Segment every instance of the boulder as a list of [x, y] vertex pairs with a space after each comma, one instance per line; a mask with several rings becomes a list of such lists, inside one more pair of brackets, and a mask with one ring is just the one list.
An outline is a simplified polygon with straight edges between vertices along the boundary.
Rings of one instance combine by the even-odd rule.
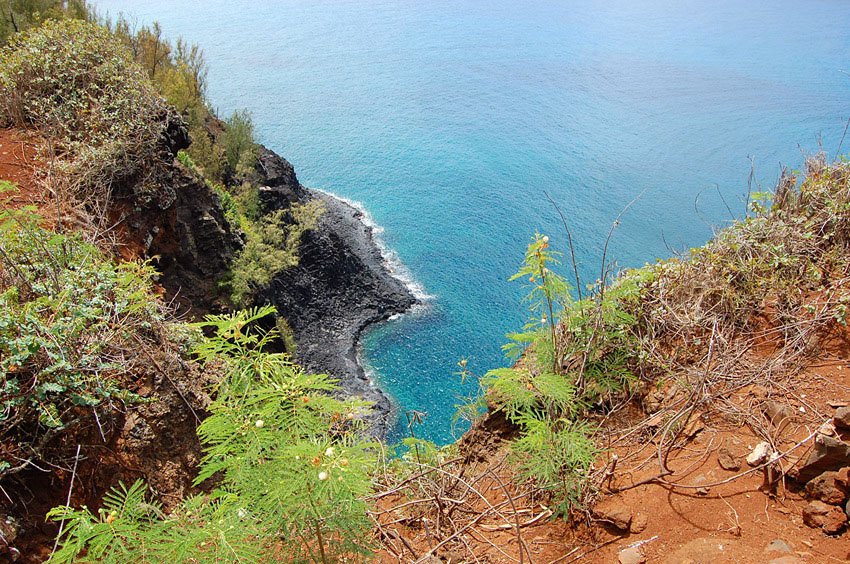
[[815, 439], [815, 444], [804, 464], [799, 468], [797, 479], [801, 482], [807, 482], [827, 471], [835, 471], [850, 466], [850, 445], [838, 439], [821, 434], [818, 434]]
[[814, 478], [806, 484], [805, 489], [806, 495], [811, 499], [818, 500], [831, 505], [841, 505], [847, 497], [847, 491], [845, 483], [840, 477], [838, 472], [828, 471]]

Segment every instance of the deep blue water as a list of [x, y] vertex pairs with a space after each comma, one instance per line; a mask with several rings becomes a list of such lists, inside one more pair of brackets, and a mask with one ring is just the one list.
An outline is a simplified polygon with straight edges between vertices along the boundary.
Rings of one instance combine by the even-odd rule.
[[799, 168], [803, 151], [837, 150], [850, 110], [850, 3], [845, 0], [612, 0], [603, 1], [406, 0], [178, 1], [97, 0], [102, 12], [125, 13], [143, 23], [159, 20], [170, 37], [182, 36], [203, 46], [209, 63], [209, 98], [223, 116], [240, 107], [252, 111], [260, 140], [293, 162], [302, 183], [362, 202], [384, 229], [382, 236], [432, 298], [425, 310], [377, 328], [364, 340], [364, 357], [379, 383], [403, 407], [429, 413], [417, 434], [443, 442], [452, 438], [451, 421], [457, 394], [472, 392], [473, 383], [463, 388], [454, 372], [461, 357], [479, 374], [504, 363], [500, 349], [504, 335], [522, 324], [521, 288], [507, 282], [535, 230], [549, 234], [555, 247], [566, 250], [563, 229], [544, 192], [551, 194], [569, 217], [585, 282], [598, 278], [600, 252], [611, 222], [628, 202], [642, 193], [617, 230], [609, 251], [621, 266], [636, 266], [707, 241], [714, 229], [742, 212], [752, 156], [757, 178], [767, 188], [777, 179], [780, 163]]

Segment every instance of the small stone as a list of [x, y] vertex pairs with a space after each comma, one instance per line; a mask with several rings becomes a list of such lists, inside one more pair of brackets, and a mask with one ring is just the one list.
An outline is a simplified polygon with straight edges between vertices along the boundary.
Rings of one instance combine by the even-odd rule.
[[837, 534], [844, 530], [848, 523], [848, 519], [845, 513], [846, 512], [839, 507], [833, 506], [825, 517], [825, 521], [822, 528], [825, 533], [832, 535]]
[[648, 524], [648, 517], [645, 513], [637, 512], [633, 517], [629, 529], [630, 533], [634, 534], [638, 534], [642, 532], [647, 528]]
[[850, 467], [845, 467], [838, 471], [835, 478], [838, 485], [850, 494]]
[[646, 560], [639, 547], [628, 547], [618, 552], [618, 560], [619, 564], [641, 564], [647, 561]]
[[725, 445], [718, 450], [718, 462], [721, 468], [728, 471], [739, 471], [741, 468], [741, 459], [733, 454]]
[[806, 484], [805, 489], [807, 496], [811, 499], [819, 500], [830, 505], [841, 505], [847, 497], [847, 490], [837, 472], [832, 471], [828, 471], [814, 478]]
[[746, 462], [752, 467], [756, 467], [762, 464], [768, 460], [771, 450], [770, 444], [766, 442], [760, 442], [746, 458]]
[[763, 386], [759, 385], [755, 385], [750, 388], [749, 392], [753, 397], [760, 398], [766, 397], [768, 392], [767, 388]]
[[693, 483], [694, 486], [702, 486], [696, 488], [695, 491], [696, 495], [704, 496], [709, 495], [710, 487], [702, 485], [710, 482], [703, 473], [694, 478]]
[[780, 432], [793, 420], [794, 414], [794, 409], [785, 404], [772, 400], [768, 400], [762, 405], [762, 409], [769, 422]]
[[618, 501], [615, 500], [602, 503], [594, 509], [593, 514], [596, 519], [602, 521], [609, 523], [619, 530], [624, 532], [629, 530], [633, 516], [630, 508]]
[[820, 528], [825, 521], [825, 517], [829, 512], [832, 506], [818, 500], [812, 500], [803, 510], [803, 520], [804, 524], [812, 528]]
[[846, 430], [850, 430], [850, 406], [845, 406], [837, 409], [833, 417], [833, 421], [836, 427], [840, 429]]
[[688, 438], [692, 439], [702, 431], [704, 430], [705, 426], [700, 416], [697, 415], [690, 418], [687, 423], [683, 431], [683, 435]]
[[785, 541], [781, 539], [775, 539], [769, 543], [764, 552], [775, 552], [791, 554], [793, 551], [789, 544]]
[[821, 528], [826, 534], [837, 534], [846, 527], [848, 518], [844, 511], [838, 507], [829, 505], [818, 500], [814, 500], [809, 503], [803, 511], [803, 520], [806, 525], [813, 528]]

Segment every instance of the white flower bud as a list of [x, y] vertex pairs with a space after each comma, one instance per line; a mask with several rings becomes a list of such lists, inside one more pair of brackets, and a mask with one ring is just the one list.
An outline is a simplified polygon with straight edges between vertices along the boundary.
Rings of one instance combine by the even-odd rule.
[[548, 243], [549, 241], [549, 237], [544, 235], [542, 238], [542, 240], [544, 243]]
[[255, 423], [255, 427], [258, 428], [262, 428], [264, 425], [264, 421], [260, 419], [258, 419]]
[[328, 473], [324, 471], [320, 471], [322, 472], [319, 472], [318, 477], [319, 481], [324, 481], [328, 479]]
[[335, 452], [333, 447], [328, 447], [325, 452], [325, 456], [327, 457], [331, 457], [334, 456]]

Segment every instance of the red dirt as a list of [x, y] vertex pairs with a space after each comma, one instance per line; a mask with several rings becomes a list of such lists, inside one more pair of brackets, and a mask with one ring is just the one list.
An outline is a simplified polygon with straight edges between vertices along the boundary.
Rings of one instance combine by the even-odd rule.
[[[522, 537], [528, 549], [523, 562], [551, 564], [575, 562], [616, 563], [621, 550], [637, 545], [646, 562], [667, 564], [762, 563], [785, 557], [782, 563], [850, 562], [850, 531], [833, 537], [803, 524], [802, 511], [807, 503], [800, 486], [787, 477], [773, 488], [765, 487], [765, 471], [753, 469], [743, 460], [762, 439], [748, 425], [717, 412], [692, 418], [684, 428], [693, 437], [672, 451], [667, 466], [674, 473], [664, 478], [667, 483], [640, 483], [660, 475], [656, 441], [651, 440], [652, 431], [628, 436], [626, 430], [608, 438], [609, 450], [597, 466], [604, 469], [615, 453], [620, 458], [611, 483], [604, 482], [598, 507], [614, 505], [631, 513], [634, 519], [646, 518], [646, 528], [639, 532], [623, 533], [597, 518], [587, 518], [572, 526], [551, 518], [521, 529]], [[837, 324], [830, 333], [820, 339], [819, 350], [797, 376], [775, 378], [770, 388], [752, 385], [733, 393], [730, 402], [756, 415], [767, 400], [777, 401], [791, 409], [795, 414], [789, 425], [769, 428], [772, 442], [788, 456], [781, 460], [782, 469], [787, 472], [811, 449], [813, 432], [832, 417], [836, 407], [850, 402], [850, 330]], [[507, 523], [493, 516], [474, 526], [464, 540], [466, 545], [436, 552], [442, 562], [519, 563], [519, 550], [515, 529], [492, 531], [492, 527]], [[433, 531], [435, 523], [434, 513], [416, 512], [418, 506], [392, 511], [407, 499], [389, 497], [380, 500], [378, 518], [391, 537], [398, 556], [385, 551], [380, 554], [380, 562], [412, 562], [416, 560], [397, 537], [404, 537], [419, 557], [429, 551], [429, 534], [421, 523], [424, 516]], [[511, 473], [500, 462], [507, 453], [506, 443], [492, 433], [480, 430], [466, 435], [461, 444], [460, 453], [473, 451], [472, 460], [451, 470], [469, 477], [478, 475], [488, 466], [495, 467], [502, 482], [511, 483]], [[635, 405], [619, 411], [613, 428], [628, 429], [647, 416]], [[493, 506], [507, 499], [497, 480], [484, 478], [477, 486]], [[740, 471], [723, 470], [718, 461], [718, 450], [723, 446], [742, 459]], [[517, 501], [522, 523], [541, 513], [542, 506], [523, 499]], [[763, 359], [778, 349], [765, 342], [754, 355]], [[768, 550], [776, 539], [784, 542], [791, 552]], [[487, 505], [482, 501], [478, 509], [485, 512]], [[511, 495], [517, 495], [517, 489], [510, 486]]]
[[0, 129], [0, 180], [10, 181], [18, 186], [18, 191], [11, 195], [11, 197], [3, 202], [3, 206], [12, 206], [17, 207], [28, 204], [42, 204], [46, 202], [44, 191], [39, 188], [35, 173], [38, 163], [38, 147], [39, 141], [36, 135], [16, 129]]

